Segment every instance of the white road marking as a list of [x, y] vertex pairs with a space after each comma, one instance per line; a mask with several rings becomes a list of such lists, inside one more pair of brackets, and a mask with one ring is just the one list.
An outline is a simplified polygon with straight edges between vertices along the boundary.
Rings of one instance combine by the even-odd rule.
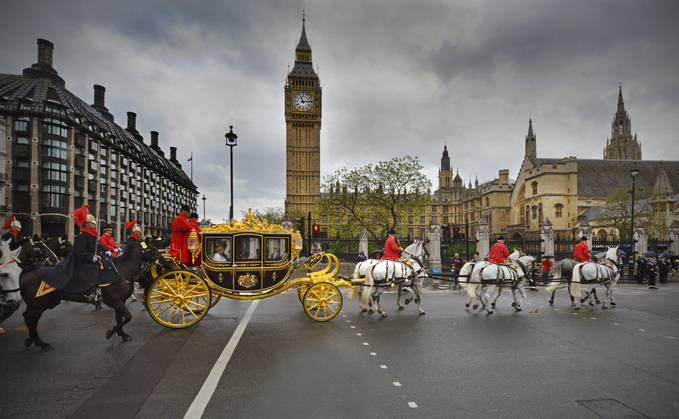
[[393, 385], [397, 387], [399, 387], [402, 385], [398, 382], [393, 382]]
[[639, 331], [644, 332], [645, 332], [645, 329], [638, 329]]
[[675, 339], [675, 337], [671, 336], [667, 337], [670, 339]]
[[357, 336], [362, 336], [362, 334], [360, 333], [356, 333]]
[[388, 366], [384, 365], [379, 366], [383, 369], [387, 369], [387, 367]]
[[413, 408], [417, 408], [418, 407], [416, 403], [412, 402], [408, 402], [409, 407]]
[[349, 320], [347, 320], [347, 323], [351, 323], [351, 321]]
[[254, 300], [250, 306], [244, 317], [239, 324], [231, 338], [222, 352], [204, 383], [185, 415], [184, 419], [200, 419], [214, 392], [229, 361], [245, 329], [251, 318], [258, 303], [258, 300]]
[[369, 346], [369, 343], [368, 342], [364, 342], [363, 345], [365, 346]]
[[371, 352], [370, 355], [375, 356], [377, 356], [376, 352]]
[[350, 326], [350, 328], [354, 329], [357, 327], [353, 326]]
[[596, 317], [591, 317], [592, 320], [596, 320]]
[[614, 325], [621, 325], [618, 323], [614, 323]]

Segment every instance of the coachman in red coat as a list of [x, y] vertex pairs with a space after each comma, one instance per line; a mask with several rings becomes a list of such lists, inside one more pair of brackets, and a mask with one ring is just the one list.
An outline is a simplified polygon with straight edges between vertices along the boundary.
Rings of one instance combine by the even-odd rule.
[[183, 205], [180, 210], [180, 213], [172, 223], [171, 228], [172, 233], [171, 238], [169, 253], [180, 262], [189, 264], [191, 261], [191, 254], [188, 248], [188, 237], [191, 231], [194, 229], [189, 222], [190, 209], [187, 205]]
[[582, 237], [580, 242], [575, 246], [573, 255], [573, 259], [577, 259], [581, 262], [589, 262], [591, 261], [588, 250], [588, 246], [586, 241], [586, 237]]
[[388, 259], [386, 260], [398, 261], [400, 260], [399, 256], [402, 249], [396, 243], [396, 238], [395, 240], [396, 233], [394, 229], [389, 230], [389, 235], [385, 243], [384, 254], [382, 260]]
[[497, 243], [492, 246], [489, 252], [489, 262], [494, 263], [505, 264], [506, 259], [509, 255], [509, 252], [507, 248], [504, 243], [504, 237], [500, 236]]

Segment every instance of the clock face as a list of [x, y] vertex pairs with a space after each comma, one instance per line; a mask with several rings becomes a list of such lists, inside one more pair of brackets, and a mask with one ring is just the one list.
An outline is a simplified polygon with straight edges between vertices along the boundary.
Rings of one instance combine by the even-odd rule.
[[310, 109], [312, 105], [313, 100], [310, 94], [305, 92], [300, 92], [295, 95], [293, 101], [295, 108], [301, 111], [305, 111]]

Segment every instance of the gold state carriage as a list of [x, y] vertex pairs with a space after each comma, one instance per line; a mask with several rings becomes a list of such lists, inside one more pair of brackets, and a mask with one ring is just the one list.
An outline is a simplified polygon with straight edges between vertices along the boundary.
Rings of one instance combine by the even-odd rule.
[[[195, 230], [189, 236], [189, 248], [193, 260], [200, 258], [202, 263], [198, 268], [190, 269], [167, 253], [165, 266], [152, 268], [151, 273], [153, 280], [146, 292], [144, 301], [152, 318], [161, 325], [172, 328], [186, 328], [200, 321], [221, 297], [244, 300], [253, 300], [276, 295], [296, 286], [299, 298], [307, 315], [317, 321], [329, 321], [339, 313], [343, 302], [341, 287], [348, 289], [353, 284], [343, 279], [335, 276], [339, 270], [339, 260], [331, 253], [315, 253], [308, 258], [299, 258], [303, 245], [302, 238], [299, 232], [287, 230], [280, 226], [257, 221], [249, 212], [243, 221], [232, 220], [230, 224], [219, 224], [203, 230], [200, 244]], [[293, 272], [304, 269], [308, 272], [301, 278], [291, 279]]]

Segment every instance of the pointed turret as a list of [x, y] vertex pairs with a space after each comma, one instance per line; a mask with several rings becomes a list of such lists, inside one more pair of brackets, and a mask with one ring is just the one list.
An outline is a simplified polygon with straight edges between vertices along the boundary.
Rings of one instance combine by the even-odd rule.
[[534, 165], [537, 165], [537, 159], [536, 161], [537, 156], [536, 147], [536, 136], [533, 131], [532, 123], [532, 119], [529, 119], [529, 126], [527, 135], [525, 138], [525, 157], [530, 159]]
[[672, 187], [663, 161], [661, 159], [660, 166], [656, 179], [654, 187], [654, 192], [665, 195], [675, 195]]
[[441, 160], [441, 170], [444, 171], [449, 171], [451, 170], [450, 165], [450, 160], [447, 148], [447, 145], [444, 145], [444, 149], [443, 154]]
[[623, 95], [622, 94], [621, 83], [619, 86], [619, 92], [617, 108], [617, 113], [622, 113], [624, 116], [626, 113], [624, 107]]
[[641, 160], [641, 147], [637, 140], [636, 135], [632, 136], [631, 131], [631, 121], [625, 109], [622, 92], [621, 84], [620, 83], [617, 106], [615, 115], [611, 125], [611, 135], [610, 139], [607, 138], [606, 146], [604, 150], [604, 159], [635, 160]]

